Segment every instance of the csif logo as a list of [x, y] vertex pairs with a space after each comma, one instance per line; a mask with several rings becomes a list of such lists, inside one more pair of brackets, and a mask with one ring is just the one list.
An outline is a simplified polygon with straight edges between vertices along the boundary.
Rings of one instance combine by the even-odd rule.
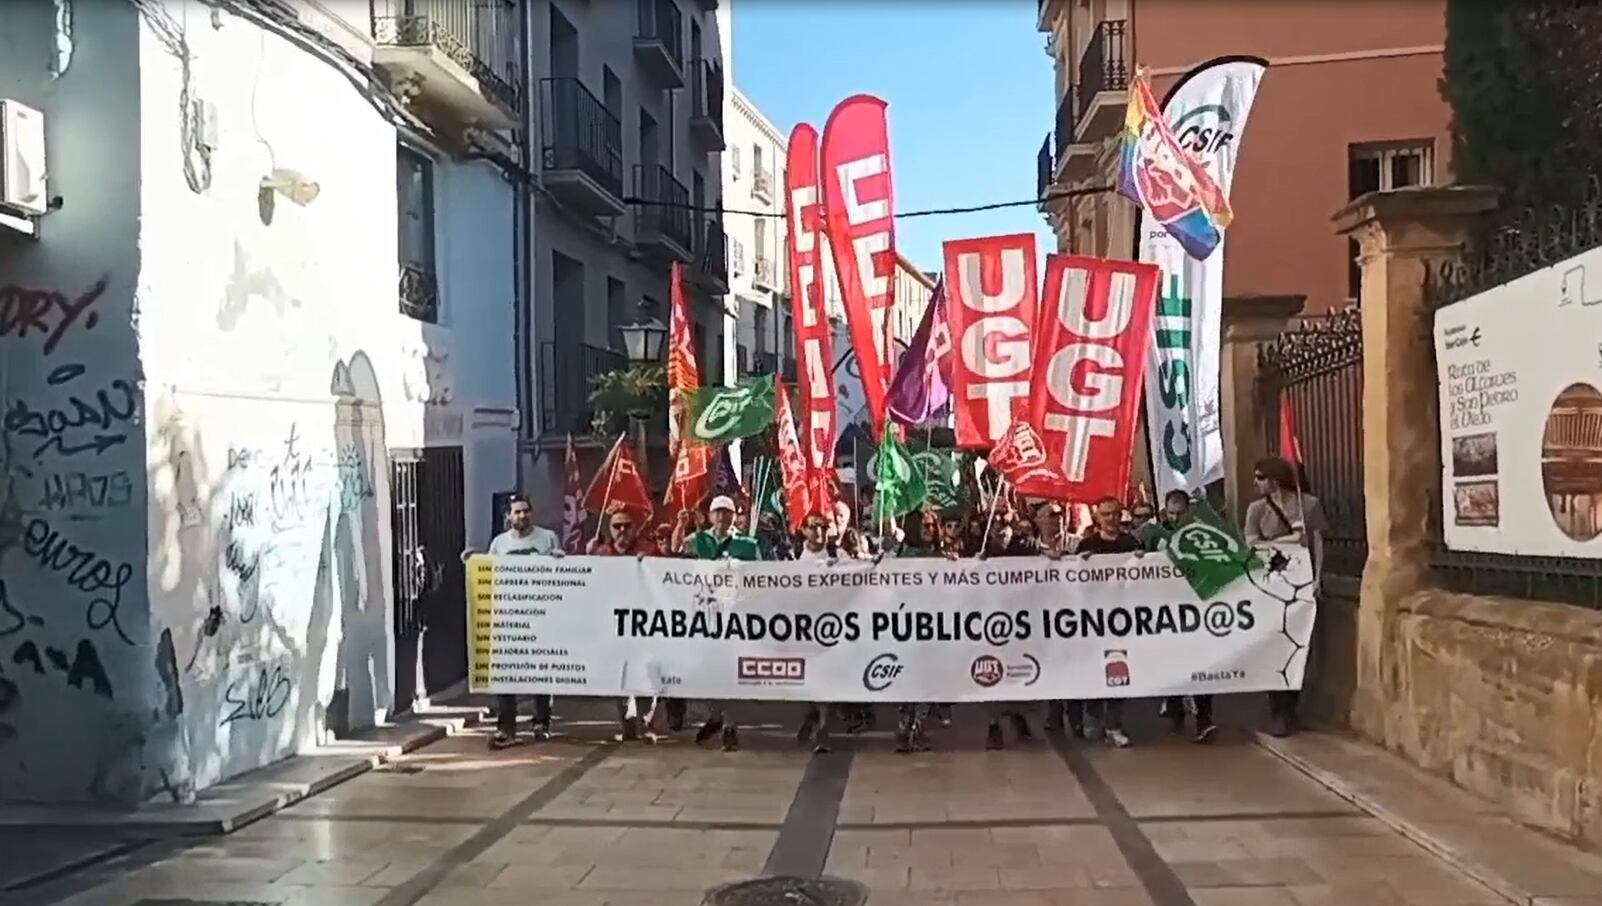
[[869, 692], [881, 692], [888, 688], [901, 674], [904, 668], [896, 654], [886, 652], [879, 655], [872, 659], [865, 668], [862, 675], [862, 684]]
[[1180, 116], [1173, 124], [1173, 132], [1180, 146], [1204, 164], [1208, 164], [1219, 155], [1234, 146], [1236, 140], [1231, 113], [1222, 104], [1208, 104], [1193, 109]]

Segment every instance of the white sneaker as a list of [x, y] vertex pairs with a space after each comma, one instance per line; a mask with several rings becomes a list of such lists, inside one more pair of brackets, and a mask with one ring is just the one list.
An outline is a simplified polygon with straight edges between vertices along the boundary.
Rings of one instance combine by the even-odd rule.
[[1119, 748], [1125, 748], [1130, 746], [1131, 742], [1128, 736], [1121, 730], [1108, 728], [1105, 732], [1105, 739], [1113, 746]]

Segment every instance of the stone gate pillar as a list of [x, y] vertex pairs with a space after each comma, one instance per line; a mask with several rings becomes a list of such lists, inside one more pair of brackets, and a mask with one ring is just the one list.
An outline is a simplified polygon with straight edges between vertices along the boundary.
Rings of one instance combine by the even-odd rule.
[[1337, 232], [1355, 238], [1359, 244], [1362, 281], [1364, 491], [1368, 548], [1357, 618], [1356, 686], [1350, 722], [1356, 730], [1385, 743], [1391, 740], [1387, 690], [1399, 688], [1393, 652], [1397, 607], [1403, 597], [1424, 585], [1432, 542], [1429, 533], [1440, 475], [1437, 381], [1433, 363], [1432, 314], [1425, 298], [1425, 274], [1460, 250], [1475, 222], [1497, 206], [1497, 190], [1487, 187], [1459, 186], [1370, 193], [1352, 201], [1333, 216]]
[[1278, 401], [1264, 397], [1258, 353], [1260, 345], [1275, 339], [1304, 308], [1305, 295], [1242, 295], [1223, 298], [1220, 390], [1222, 434], [1224, 441], [1224, 473], [1226, 505], [1231, 523], [1242, 525], [1246, 504], [1256, 495], [1252, 477], [1254, 464], [1269, 453], [1269, 408]]

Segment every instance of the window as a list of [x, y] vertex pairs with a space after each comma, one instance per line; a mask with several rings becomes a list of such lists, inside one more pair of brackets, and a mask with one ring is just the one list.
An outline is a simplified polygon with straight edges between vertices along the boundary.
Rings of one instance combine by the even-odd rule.
[[769, 313], [764, 307], [756, 306], [753, 311], [753, 318], [754, 346], [756, 353], [759, 357], [765, 355], [768, 351], [769, 346], [768, 339], [768, 317]]
[[763, 157], [761, 145], [753, 144], [752, 149], [752, 165], [754, 171], [761, 171], [763, 164]]
[[[1354, 199], [1369, 192], [1433, 185], [1433, 142], [1429, 140], [1358, 144], [1349, 146], [1348, 199]], [[1359, 243], [1354, 239], [1348, 239], [1348, 296], [1353, 303], [1361, 299], [1361, 268]]]
[[603, 66], [603, 102], [609, 112], [617, 116], [623, 110], [623, 102], [621, 81], [611, 69]]
[[579, 78], [579, 45], [577, 29], [552, 5], [549, 15], [549, 55], [551, 76], [555, 78]]
[[607, 277], [607, 286], [608, 338], [612, 338], [618, 328], [632, 321], [627, 311], [626, 294], [626, 286], [624, 282], [615, 278]]
[[400, 312], [431, 324], [438, 321], [438, 301], [435, 250], [434, 183], [433, 161], [426, 156], [405, 146], [397, 146], [397, 181], [399, 292]]
[[738, 181], [741, 174], [741, 148], [737, 144], [729, 147], [730, 161], [730, 170], [733, 181]]
[[639, 149], [637, 157], [645, 180], [655, 180], [654, 170], [659, 160], [660, 141], [655, 120], [642, 106], [638, 113], [638, 137]]
[[753, 219], [753, 238], [754, 254], [757, 259], [766, 261], [768, 257], [767, 253], [766, 219], [758, 217]]

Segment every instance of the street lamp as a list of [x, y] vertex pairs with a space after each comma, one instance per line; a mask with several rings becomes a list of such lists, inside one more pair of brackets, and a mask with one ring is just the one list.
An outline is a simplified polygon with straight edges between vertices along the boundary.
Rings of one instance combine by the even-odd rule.
[[668, 327], [653, 317], [648, 318], [641, 317], [634, 322], [619, 328], [623, 341], [625, 354], [630, 361], [636, 363], [660, 362], [668, 333]]

